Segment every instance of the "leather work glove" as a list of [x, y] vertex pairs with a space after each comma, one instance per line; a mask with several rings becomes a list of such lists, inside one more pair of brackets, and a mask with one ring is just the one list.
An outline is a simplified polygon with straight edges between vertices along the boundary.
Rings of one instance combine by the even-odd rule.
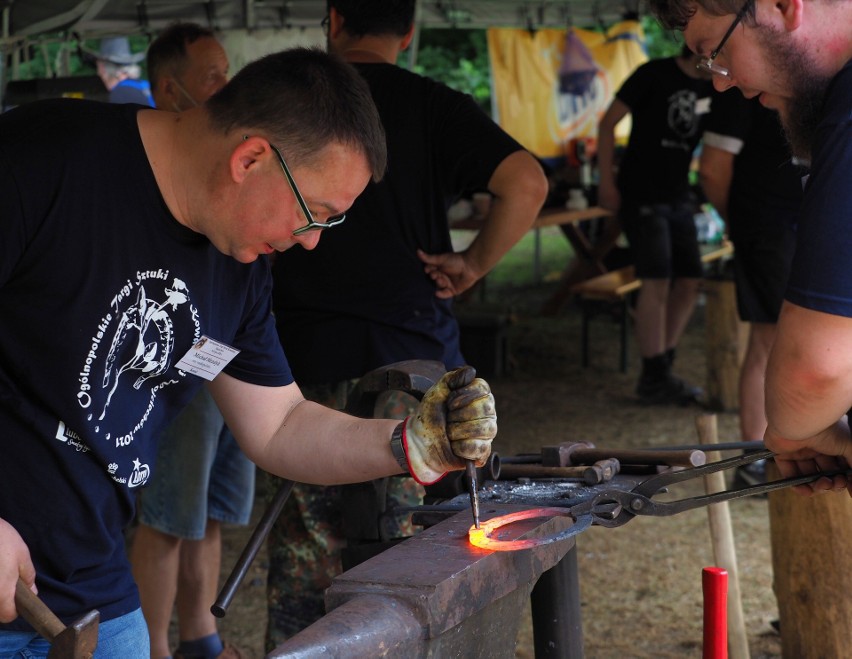
[[446, 373], [425, 395], [413, 414], [405, 420], [403, 428], [403, 443], [410, 472], [417, 482], [426, 485], [436, 482], [449, 471], [465, 469], [465, 460], [474, 460], [478, 466], [483, 466], [491, 452], [491, 443], [497, 432], [495, 403], [489, 385], [483, 379], [475, 377], [475, 369], [468, 365]]

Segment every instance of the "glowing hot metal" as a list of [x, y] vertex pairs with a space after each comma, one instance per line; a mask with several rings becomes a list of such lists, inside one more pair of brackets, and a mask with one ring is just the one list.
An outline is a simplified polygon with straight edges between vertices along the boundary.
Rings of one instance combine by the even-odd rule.
[[496, 517], [481, 523], [480, 528], [470, 527], [469, 532], [469, 540], [472, 545], [484, 549], [495, 551], [512, 551], [540, 546], [567, 539], [572, 537], [583, 531], [591, 525], [592, 520], [590, 516], [585, 516], [575, 521], [573, 525], [561, 532], [547, 537], [522, 539], [518, 540], [502, 540], [495, 536], [497, 530], [514, 523], [522, 520], [546, 517], [571, 517], [570, 509], [551, 507], [530, 509]]

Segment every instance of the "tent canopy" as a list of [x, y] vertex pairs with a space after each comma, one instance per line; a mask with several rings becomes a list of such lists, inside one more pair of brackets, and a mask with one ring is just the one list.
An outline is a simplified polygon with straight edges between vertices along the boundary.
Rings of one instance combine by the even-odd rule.
[[[157, 31], [175, 20], [188, 20], [222, 30], [239, 29], [316, 27], [325, 14], [326, 0], [208, 0], [204, 1], [132, 0], [1, 0], [3, 39], [30, 37], [45, 33], [71, 31], [87, 37], [138, 32]], [[421, 0], [418, 9], [418, 24], [422, 27], [482, 28], [504, 26], [535, 28], [546, 27], [585, 26], [617, 22], [626, 16], [644, 12], [644, 0]]]

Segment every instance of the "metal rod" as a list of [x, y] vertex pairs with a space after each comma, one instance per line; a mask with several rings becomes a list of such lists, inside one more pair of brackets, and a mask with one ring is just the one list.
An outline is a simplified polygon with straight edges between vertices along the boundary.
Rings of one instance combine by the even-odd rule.
[[455, 514], [467, 509], [467, 505], [459, 504], [421, 504], [423, 505], [405, 506], [397, 506], [392, 509], [395, 514], [402, 514], [412, 512], [430, 512], [451, 514]]
[[290, 480], [284, 480], [272, 501], [264, 513], [228, 578], [222, 588], [215, 602], [211, 607], [211, 613], [218, 618], [223, 618], [238, 588], [244, 579], [248, 569], [261, 548], [279, 515], [295, 483]]
[[659, 450], [692, 450], [715, 451], [731, 451], [735, 450], [750, 451], [764, 450], [765, 448], [763, 441], [757, 440], [747, 441], [722, 443], [714, 444], [709, 449], [707, 444], [697, 444], [674, 446], [668, 446], [654, 447]]

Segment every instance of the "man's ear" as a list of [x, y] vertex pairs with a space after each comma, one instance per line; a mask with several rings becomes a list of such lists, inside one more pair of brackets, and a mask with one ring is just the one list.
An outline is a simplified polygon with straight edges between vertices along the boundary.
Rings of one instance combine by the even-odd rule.
[[335, 8], [331, 7], [329, 10], [329, 39], [340, 37], [345, 25], [345, 19]]
[[257, 168], [265, 154], [271, 153], [268, 142], [260, 137], [255, 137], [245, 136], [234, 149], [230, 157], [229, 163], [230, 173], [233, 180], [238, 183], [243, 182], [253, 170]]
[[804, 8], [804, 4], [803, 0], [779, 0], [778, 5], [785, 20], [785, 26], [787, 30], [791, 32], [797, 29], [801, 26]]
[[764, 23], [768, 22], [775, 25], [789, 32], [796, 30], [801, 26], [804, 8], [804, 4], [803, 0], [762, 0], [756, 4], [756, 13], [755, 17], [758, 23]]
[[157, 105], [158, 109], [174, 111], [179, 107], [178, 96], [178, 90], [172, 77], [168, 75], [163, 75], [158, 79], [156, 88], [153, 92], [154, 100], [160, 99]]
[[402, 39], [400, 43], [400, 52], [405, 50], [409, 47], [414, 35], [415, 25], [413, 22], [407, 33]]

